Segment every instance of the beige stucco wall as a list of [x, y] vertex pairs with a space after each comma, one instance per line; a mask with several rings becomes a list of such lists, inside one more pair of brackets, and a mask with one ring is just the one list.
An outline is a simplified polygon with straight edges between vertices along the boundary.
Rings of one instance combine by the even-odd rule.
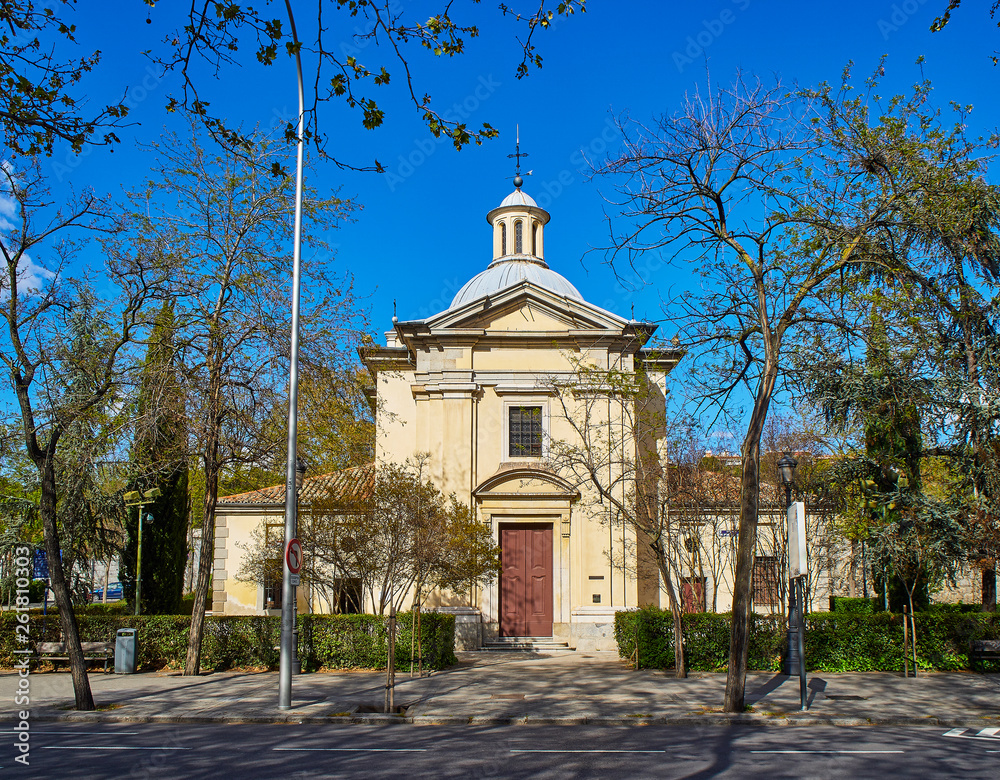
[[[508, 408], [521, 405], [541, 406], [547, 440], [572, 440], [575, 434], [551, 389], [552, 381], [570, 379], [579, 363], [632, 370], [637, 340], [621, 338], [621, 322], [581, 323], [580, 316], [527, 294], [515, 302], [482, 311], [470, 321], [438, 327], [432, 322], [410, 334], [395, 329], [387, 334], [388, 353], [371, 360], [378, 396], [377, 462], [402, 462], [418, 453], [428, 453], [430, 476], [440, 489], [475, 507], [481, 520], [490, 525], [495, 539], [503, 522], [550, 523], [553, 529], [554, 635], [572, 643], [608, 647], [614, 611], [638, 605], [640, 592], [657, 592], [656, 571], [614, 565], [636, 549], [633, 531], [608, 522], [607, 508], [586, 488], [577, 499], [553, 495], [565, 490], [548, 482], [519, 479], [516, 485], [496, 485], [492, 493], [477, 494], [477, 487], [501, 470], [519, 466], [547, 468], [546, 458], [510, 458], [506, 439]], [[498, 620], [498, 582], [475, 594], [472, 600], [482, 611], [487, 636], [495, 634]], [[591, 424], [623, 426], [620, 402], [599, 403], [591, 411]], [[409, 366], [400, 370], [398, 350], [403, 343], [409, 347]], [[456, 603], [450, 594], [432, 594], [429, 605]], [[578, 404], [569, 397], [569, 416], [579, 413]], [[496, 497], [505, 490], [518, 496]], [[380, 368], [395, 361], [392, 371]]]
[[[265, 610], [262, 583], [242, 582], [237, 579], [246, 549], [253, 544], [253, 530], [266, 524], [284, 525], [284, 505], [256, 504], [227, 505], [218, 504], [216, 514], [216, 558], [213, 579], [212, 613], [225, 615], [266, 614], [280, 615], [280, 610]], [[309, 594], [305, 588], [297, 588], [297, 608], [302, 613], [311, 612], [314, 606], [309, 604]]]

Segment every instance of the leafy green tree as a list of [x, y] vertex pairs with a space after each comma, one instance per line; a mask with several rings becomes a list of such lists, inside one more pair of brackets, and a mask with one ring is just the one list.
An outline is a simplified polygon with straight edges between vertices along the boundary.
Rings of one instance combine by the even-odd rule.
[[[367, 392], [371, 389], [371, 378], [367, 371], [352, 361], [345, 365], [309, 367], [300, 378], [299, 395], [300, 410], [299, 425], [301, 456], [313, 472], [322, 473], [370, 463], [374, 460], [375, 429], [373, 412]], [[288, 420], [282, 419], [278, 424], [283, 432]]]
[[[329, 142], [321, 116], [329, 103], [341, 102], [356, 115], [365, 129], [381, 127], [385, 116], [380, 97], [396, 85], [435, 137], [447, 136], [456, 148], [498, 136], [498, 131], [485, 121], [479, 128], [471, 127], [445, 107], [438, 108], [421, 85], [420, 69], [410, 62], [421, 53], [448, 59], [463, 54], [468, 42], [481, 36], [480, 26], [452, 15], [453, 3], [443, 1], [437, 14], [393, 0], [339, 0], [334, 5], [315, 0], [314, 18], [319, 19], [310, 36], [295, 43], [290, 19], [267, 2], [238, 3], [227, 0], [209, 5], [191, 4], [181, 28], [167, 37], [165, 50], [152, 56], [165, 70], [177, 73], [183, 82], [180, 94], [169, 97], [167, 108], [171, 111], [182, 108], [199, 117], [213, 135], [234, 146], [245, 145], [249, 137], [213, 110], [206, 88], [210, 81], [198, 79], [195, 74], [202, 64], [217, 75], [222, 69], [239, 67], [238, 52], [251, 42], [257, 63], [270, 67], [279, 61], [279, 55], [293, 56], [298, 50], [311, 52], [316, 71], [305, 78], [317, 88], [306, 108], [307, 136], [322, 150]], [[518, 26], [517, 42], [522, 58], [515, 71], [518, 79], [528, 76], [531, 66], [542, 67], [542, 58], [536, 49], [536, 33], [551, 28], [556, 17], [586, 11], [586, 0], [538, 1], [533, 9], [519, 12], [502, 2], [498, 12]], [[295, 139], [296, 129], [290, 121], [285, 130], [288, 140]], [[383, 170], [377, 159], [372, 169]]]
[[[164, 71], [178, 74], [181, 93], [167, 97], [166, 111], [184, 110], [199, 117], [213, 135], [233, 147], [247, 146], [253, 139], [214, 111], [209, 85], [226, 73], [251, 63], [267, 67], [303, 51], [311, 53], [314, 70], [304, 74], [305, 83], [317, 86], [310, 105], [306, 106], [309, 138], [322, 148], [328, 144], [321, 117], [323, 107], [335, 101], [357, 114], [364, 128], [375, 129], [385, 120], [381, 96], [396, 89], [412, 106], [435, 136], [446, 135], [457, 148], [499, 135], [488, 122], [472, 128], [445, 107], [439, 109], [422, 86], [420, 67], [410, 61], [424, 53], [441, 58], [458, 57], [481, 32], [480, 25], [451, 16], [452, 2], [443, 2], [437, 14], [392, 0], [342, 0], [332, 4], [315, 0], [309, 34], [295, 43], [290, 22], [291, 3], [284, 10], [269, 1], [242, 3], [228, 1], [192, 4], [180, 11], [182, 23], [146, 54]], [[101, 62], [101, 50], [77, 57], [64, 54], [76, 44], [74, 17], [79, 11], [72, 0], [39, 3], [32, 0], [5, 0], [0, 7], [0, 118], [7, 147], [18, 155], [51, 154], [55, 143], [66, 142], [78, 153], [85, 144], [111, 144], [119, 141], [114, 131], [125, 124], [129, 110], [125, 84], [121, 89], [121, 99], [96, 111], [88, 109], [80, 89], [85, 76]], [[551, 27], [556, 17], [586, 11], [586, 0], [539, 1], [535, 9], [520, 11], [501, 3], [499, 13], [517, 26], [516, 45], [522, 56], [515, 73], [518, 80], [543, 63], [537, 50], [535, 34]], [[165, 24], [161, 13], [171, 13], [173, 6], [144, 0], [149, 9], [148, 23]], [[289, 139], [295, 139], [295, 128], [291, 122], [286, 129]]]
[[[124, 515], [116, 465], [110, 461], [122, 423], [119, 391], [112, 391], [67, 426], [56, 462], [56, 482], [58, 494], [57, 515], [62, 541], [63, 566], [70, 580], [70, 587], [75, 603], [87, 603], [93, 586], [93, 573], [97, 563], [106, 563], [118, 554], [122, 547]], [[63, 403], [71, 405], [93, 393], [93, 379], [90, 370], [105, 342], [107, 327], [98, 317], [97, 304], [92, 293], [83, 289], [71, 315], [68, 332], [68, 354]]]
[[[354, 604], [358, 610], [367, 606], [381, 615], [392, 605], [398, 609], [408, 597], [418, 604], [430, 589], [445, 589], [454, 594], [471, 594], [479, 584], [490, 582], [499, 571], [499, 551], [488, 525], [476, 518], [473, 511], [453, 496], [446, 498], [423, 474], [424, 457], [402, 464], [357, 467], [343, 472], [342, 478], [353, 487], [345, 495], [329, 496], [301, 508], [299, 533], [305, 554], [301, 582], [316, 601], [325, 601], [334, 611], [341, 600], [345, 582], [359, 581], [366, 604]], [[274, 564], [283, 557], [283, 537], [262, 527], [254, 530], [250, 544], [240, 546], [245, 553], [237, 579], [257, 584], [274, 575]]]
[[[188, 449], [186, 410], [172, 303], [168, 301], [160, 310], [148, 342], [146, 358], [141, 370], [131, 460], [134, 476], [129, 485], [130, 490], [144, 492], [156, 487], [161, 491], [159, 497], [142, 508], [143, 514], [153, 518], [143, 523], [141, 613], [175, 614], [180, 607], [187, 561], [187, 540], [189, 509], [188, 482]], [[127, 539], [121, 563], [121, 577], [126, 598], [134, 603], [138, 546], [139, 508], [129, 511], [127, 527]]]
[[123, 87], [121, 101], [94, 112], [87, 109], [81, 84], [85, 76], [100, 63], [100, 50], [80, 57], [60, 58], [59, 52], [75, 43], [75, 26], [67, 19], [74, 6], [70, 0], [39, 3], [32, 0], [5, 0], [0, 6], [0, 124], [3, 130], [5, 144], [13, 153], [28, 157], [40, 154], [51, 155], [56, 142], [66, 142], [78, 153], [86, 143], [109, 144], [119, 141], [113, 129], [119, 127], [128, 113]]
[[904, 485], [892, 499], [893, 511], [888, 521], [873, 530], [873, 547], [902, 584], [911, 614], [918, 605], [915, 595], [920, 587], [934, 586], [943, 579], [954, 581], [958, 562], [962, 560], [964, 549], [962, 528], [956, 508], [947, 502], [910, 491]]

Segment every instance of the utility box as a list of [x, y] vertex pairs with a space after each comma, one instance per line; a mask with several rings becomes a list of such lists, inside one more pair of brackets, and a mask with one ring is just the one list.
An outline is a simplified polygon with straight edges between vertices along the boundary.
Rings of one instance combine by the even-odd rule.
[[137, 651], [137, 633], [135, 629], [119, 629], [116, 634], [115, 655], [115, 674], [134, 674], [136, 669]]

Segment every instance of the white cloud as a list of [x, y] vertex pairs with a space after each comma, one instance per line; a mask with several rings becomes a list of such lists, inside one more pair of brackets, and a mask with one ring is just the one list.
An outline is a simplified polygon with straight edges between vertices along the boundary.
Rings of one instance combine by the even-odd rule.
[[[55, 274], [37, 263], [28, 255], [24, 254], [20, 259], [18, 267], [18, 286], [25, 293], [30, 295], [42, 289], [54, 278]], [[16, 229], [17, 205], [16, 199], [6, 192], [0, 192], [0, 231], [12, 231]], [[3, 285], [0, 289], [0, 300], [8, 300], [10, 291]], [[9, 170], [10, 162], [4, 161], [0, 166]]]
[[0, 230], [13, 230], [16, 223], [12, 221], [16, 215], [17, 211], [17, 207], [16, 200], [5, 192], [0, 193]]
[[27, 255], [22, 255], [18, 269], [18, 285], [21, 290], [30, 295], [44, 288], [54, 278], [56, 274], [37, 264]]

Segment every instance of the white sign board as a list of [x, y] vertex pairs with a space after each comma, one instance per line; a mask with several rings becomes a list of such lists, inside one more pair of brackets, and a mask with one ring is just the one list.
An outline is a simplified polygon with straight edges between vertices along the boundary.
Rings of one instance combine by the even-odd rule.
[[789, 578], [794, 578], [808, 574], [807, 560], [805, 520], [805, 507], [804, 502], [794, 502], [789, 506], [787, 515], [788, 545]]

